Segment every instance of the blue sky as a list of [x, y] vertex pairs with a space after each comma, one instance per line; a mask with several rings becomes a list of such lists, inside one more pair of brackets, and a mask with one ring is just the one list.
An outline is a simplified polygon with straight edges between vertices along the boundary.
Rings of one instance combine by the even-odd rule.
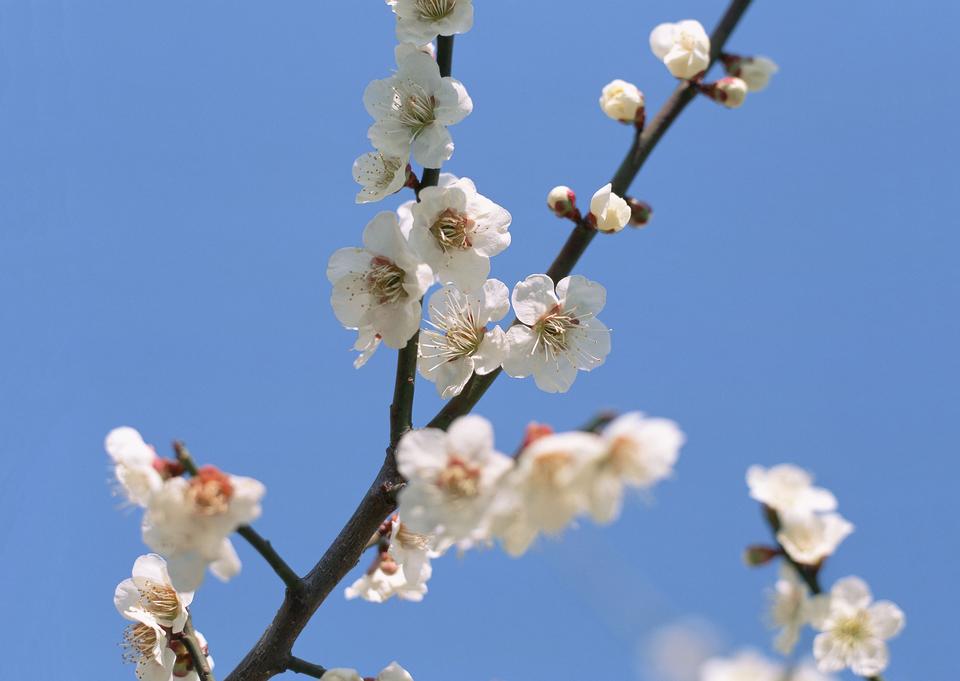
[[[455, 678], [466, 681], [607, 678], [648, 680], [637, 662], [649, 632], [682, 618], [699, 617], [716, 627], [723, 652], [750, 645], [769, 650], [770, 636], [759, 616], [774, 571], [745, 569], [739, 559], [744, 545], [767, 537], [742, 480], [748, 464], [793, 461], [813, 470], [857, 528], [825, 570], [825, 581], [856, 573], [907, 611], [908, 627], [894, 643], [887, 681], [949, 677], [956, 628], [958, 379], [956, 93], [949, 80], [959, 11], [954, 3], [757, 2], [729, 44], [732, 52], [770, 54], [782, 67], [772, 86], [735, 112], [697, 100], [658, 147], [632, 189], [656, 209], [650, 228], [597, 239], [576, 271], [606, 284], [614, 350], [603, 368], [580, 376], [570, 394], [546, 395], [528, 381], [500, 379], [478, 408], [495, 423], [501, 448], [511, 452], [529, 419], [572, 428], [598, 408], [637, 409], [678, 420], [690, 439], [673, 478], [649, 500], [635, 499], [614, 527], [584, 525], [515, 561], [494, 550], [438, 561], [426, 601], [376, 606], [330, 597], [294, 650], [301, 657], [372, 674], [396, 657], [421, 681]], [[363, 88], [392, 69], [393, 23], [382, 2], [250, 1], [0, 0], [0, 457], [0, 575], [4, 583], [4, 669], [8, 677], [133, 679], [117, 648], [123, 624], [111, 602], [112, 590], [142, 551], [137, 517], [111, 497], [102, 438], [114, 425], [133, 425], [158, 446], [182, 437], [201, 460], [262, 479], [269, 489], [258, 526], [299, 570], [310, 567], [352, 511], [383, 457], [394, 356], [384, 349], [360, 372], [351, 367], [351, 335], [333, 319], [324, 269], [330, 252], [355, 243], [371, 215], [400, 201], [356, 207], [349, 165], [367, 148]], [[563, 183], [587, 196], [610, 177], [629, 143], [629, 130], [604, 118], [595, 103], [602, 85], [615, 77], [635, 81], [656, 109], [674, 83], [647, 48], [647, 31], [660, 21], [694, 17], [712, 27], [723, 0], [572, 3], [476, 1], [476, 28], [457, 42], [453, 68], [476, 102], [473, 114], [453, 130], [457, 150], [448, 166], [513, 213], [513, 246], [495, 260], [493, 274], [509, 284], [546, 268], [568, 232], [542, 205], [548, 188]], [[245, 570], [227, 586], [209, 579], [195, 600], [194, 615], [224, 675], [258, 637], [281, 599], [280, 583], [239, 540]], [[431, 384], [419, 383], [415, 420], [422, 424], [441, 406]]]

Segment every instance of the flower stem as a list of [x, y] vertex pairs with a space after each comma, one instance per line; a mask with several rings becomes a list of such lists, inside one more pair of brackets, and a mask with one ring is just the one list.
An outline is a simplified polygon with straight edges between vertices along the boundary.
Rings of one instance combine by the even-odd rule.
[[210, 668], [207, 657], [200, 644], [190, 618], [188, 618], [183, 630], [182, 641], [186, 647], [193, 662], [193, 667], [200, 681], [215, 681], [215, 678]]

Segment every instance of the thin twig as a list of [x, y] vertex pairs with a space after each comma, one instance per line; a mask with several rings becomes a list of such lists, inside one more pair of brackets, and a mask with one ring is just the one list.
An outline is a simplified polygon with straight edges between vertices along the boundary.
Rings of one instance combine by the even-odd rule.
[[[271, 623], [251, 650], [225, 681], [263, 681], [284, 671], [294, 643], [312, 616], [333, 589], [357, 563], [365, 545], [385, 517], [396, 508], [394, 489], [402, 483], [393, 458], [393, 447], [388, 447], [386, 459], [377, 476], [346, 525], [305, 579], [306, 588], [301, 595], [288, 594]], [[641, 149], [641, 156], [626, 167], [635, 169], [628, 172], [621, 163], [622, 176], [618, 183], [624, 185], [623, 193], [653, 148], [695, 93], [678, 97], [678, 93], [692, 89], [682, 83], [641, 136], [636, 139], [631, 150]], [[485, 376], [474, 376], [461, 394], [450, 401], [428, 425], [445, 429], [455, 417], [468, 413], [499, 374], [498, 370]], [[568, 275], [597, 232], [582, 220], [576, 226], [547, 273], [556, 281]], [[391, 444], [395, 444], [394, 435], [410, 426], [413, 390], [413, 382], [395, 386], [395, 408], [391, 408]], [[712, 37], [712, 56], [716, 57], [752, 0], [733, 0]], [[454, 41], [440, 37], [437, 44], [437, 59], [443, 69]], [[406, 353], [412, 342], [399, 353]], [[402, 374], [398, 360], [398, 378]], [[425, 180], [433, 174], [424, 172]]]
[[182, 637], [180, 640], [184, 643], [193, 662], [193, 667], [200, 681], [215, 681], [215, 678], [210, 668], [207, 657], [202, 648], [191, 620], [188, 618], [184, 626]]
[[[272, 546], [273, 545], [249, 525], [242, 525], [235, 530], [242, 537], [261, 555], [289, 589], [297, 592], [303, 589], [303, 582], [293, 569], [288, 565]], [[174, 441], [173, 446], [177, 459], [183, 466], [186, 472], [193, 476], [198, 475], [198, 468], [192, 456], [183, 441]]]
[[316, 678], [322, 678], [327, 670], [323, 667], [309, 662], [291, 655], [287, 664], [287, 670], [293, 672], [310, 676]]

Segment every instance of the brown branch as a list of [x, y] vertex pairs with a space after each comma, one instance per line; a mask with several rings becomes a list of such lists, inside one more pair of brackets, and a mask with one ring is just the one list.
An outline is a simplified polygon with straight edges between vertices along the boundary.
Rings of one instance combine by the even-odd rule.
[[287, 664], [287, 670], [295, 673], [307, 675], [316, 678], [322, 678], [327, 670], [322, 666], [314, 664], [293, 656], [291, 656]]
[[191, 619], [189, 617], [185, 624], [180, 641], [185, 645], [193, 663], [193, 667], [200, 681], [215, 681], [215, 678], [210, 668], [209, 662], [206, 655], [201, 646], [199, 640], [193, 627]]
[[[403, 482], [397, 471], [392, 448], [412, 422], [413, 381], [405, 380], [415, 372], [415, 336], [400, 353], [391, 417], [391, 445], [387, 451], [387, 457], [376, 478], [350, 519], [310, 573], [304, 579], [305, 589], [298, 593], [288, 592], [274, 619], [259, 640], [225, 681], [263, 681], [286, 670], [291, 657], [292, 646], [314, 613], [333, 589], [356, 564], [367, 542], [385, 517], [395, 509], [395, 489]], [[642, 133], [636, 136], [630, 151], [613, 178], [614, 190], [622, 196], [659, 140], [696, 93], [696, 89], [684, 81]], [[460, 395], [452, 399], [427, 425], [445, 429], [453, 419], [470, 411], [499, 374], [499, 370], [485, 376], [474, 376]], [[547, 272], [555, 281], [568, 275], [597, 233], [584, 219], [577, 224]], [[751, 0], [733, 0], [712, 36], [712, 58], [717, 57]], [[454, 40], [440, 37], [437, 43], [437, 59], [441, 67], [441, 75], [449, 75], [449, 60]], [[439, 169], [425, 169], [422, 184], [439, 179]]]

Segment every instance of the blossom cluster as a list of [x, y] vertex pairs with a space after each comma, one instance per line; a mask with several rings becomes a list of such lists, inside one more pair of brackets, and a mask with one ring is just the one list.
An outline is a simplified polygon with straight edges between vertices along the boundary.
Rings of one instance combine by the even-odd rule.
[[461, 551], [499, 541], [510, 556], [522, 555], [540, 534], [556, 535], [578, 517], [586, 515], [599, 523], [610, 523], [619, 515], [626, 488], [646, 490], [670, 475], [685, 437], [673, 421], [632, 412], [613, 419], [598, 432], [582, 431], [555, 433], [547, 426], [532, 426], [518, 454], [512, 458], [495, 449], [493, 427], [484, 417], [473, 415], [457, 418], [446, 431], [430, 428], [408, 432], [399, 443], [396, 453], [398, 467], [407, 482], [399, 493], [399, 518], [392, 519], [381, 533], [389, 535], [372, 567], [346, 591], [346, 595], [380, 603], [390, 597], [419, 601], [426, 594], [431, 561], [453, 547]]
[[868, 586], [860, 577], [848, 577], [838, 580], [826, 594], [812, 594], [808, 585], [811, 576], [816, 580], [825, 559], [834, 553], [843, 539], [852, 532], [853, 526], [836, 512], [837, 499], [829, 490], [814, 486], [812, 476], [806, 471], [789, 463], [768, 468], [752, 466], [746, 475], [751, 497], [761, 503], [776, 533], [778, 549], [770, 550], [767, 556], [772, 558], [781, 550], [789, 560], [781, 566], [780, 576], [774, 587], [771, 609], [771, 621], [779, 630], [774, 646], [785, 655], [791, 653], [799, 640], [803, 626], [809, 625], [819, 632], [814, 640], [813, 653], [819, 669], [826, 673], [848, 668], [858, 675], [869, 677], [881, 673], [888, 663], [889, 654], [885, 641], [899, 633], [905, 622], [904, 613], [890, 601], [874, 601]]

